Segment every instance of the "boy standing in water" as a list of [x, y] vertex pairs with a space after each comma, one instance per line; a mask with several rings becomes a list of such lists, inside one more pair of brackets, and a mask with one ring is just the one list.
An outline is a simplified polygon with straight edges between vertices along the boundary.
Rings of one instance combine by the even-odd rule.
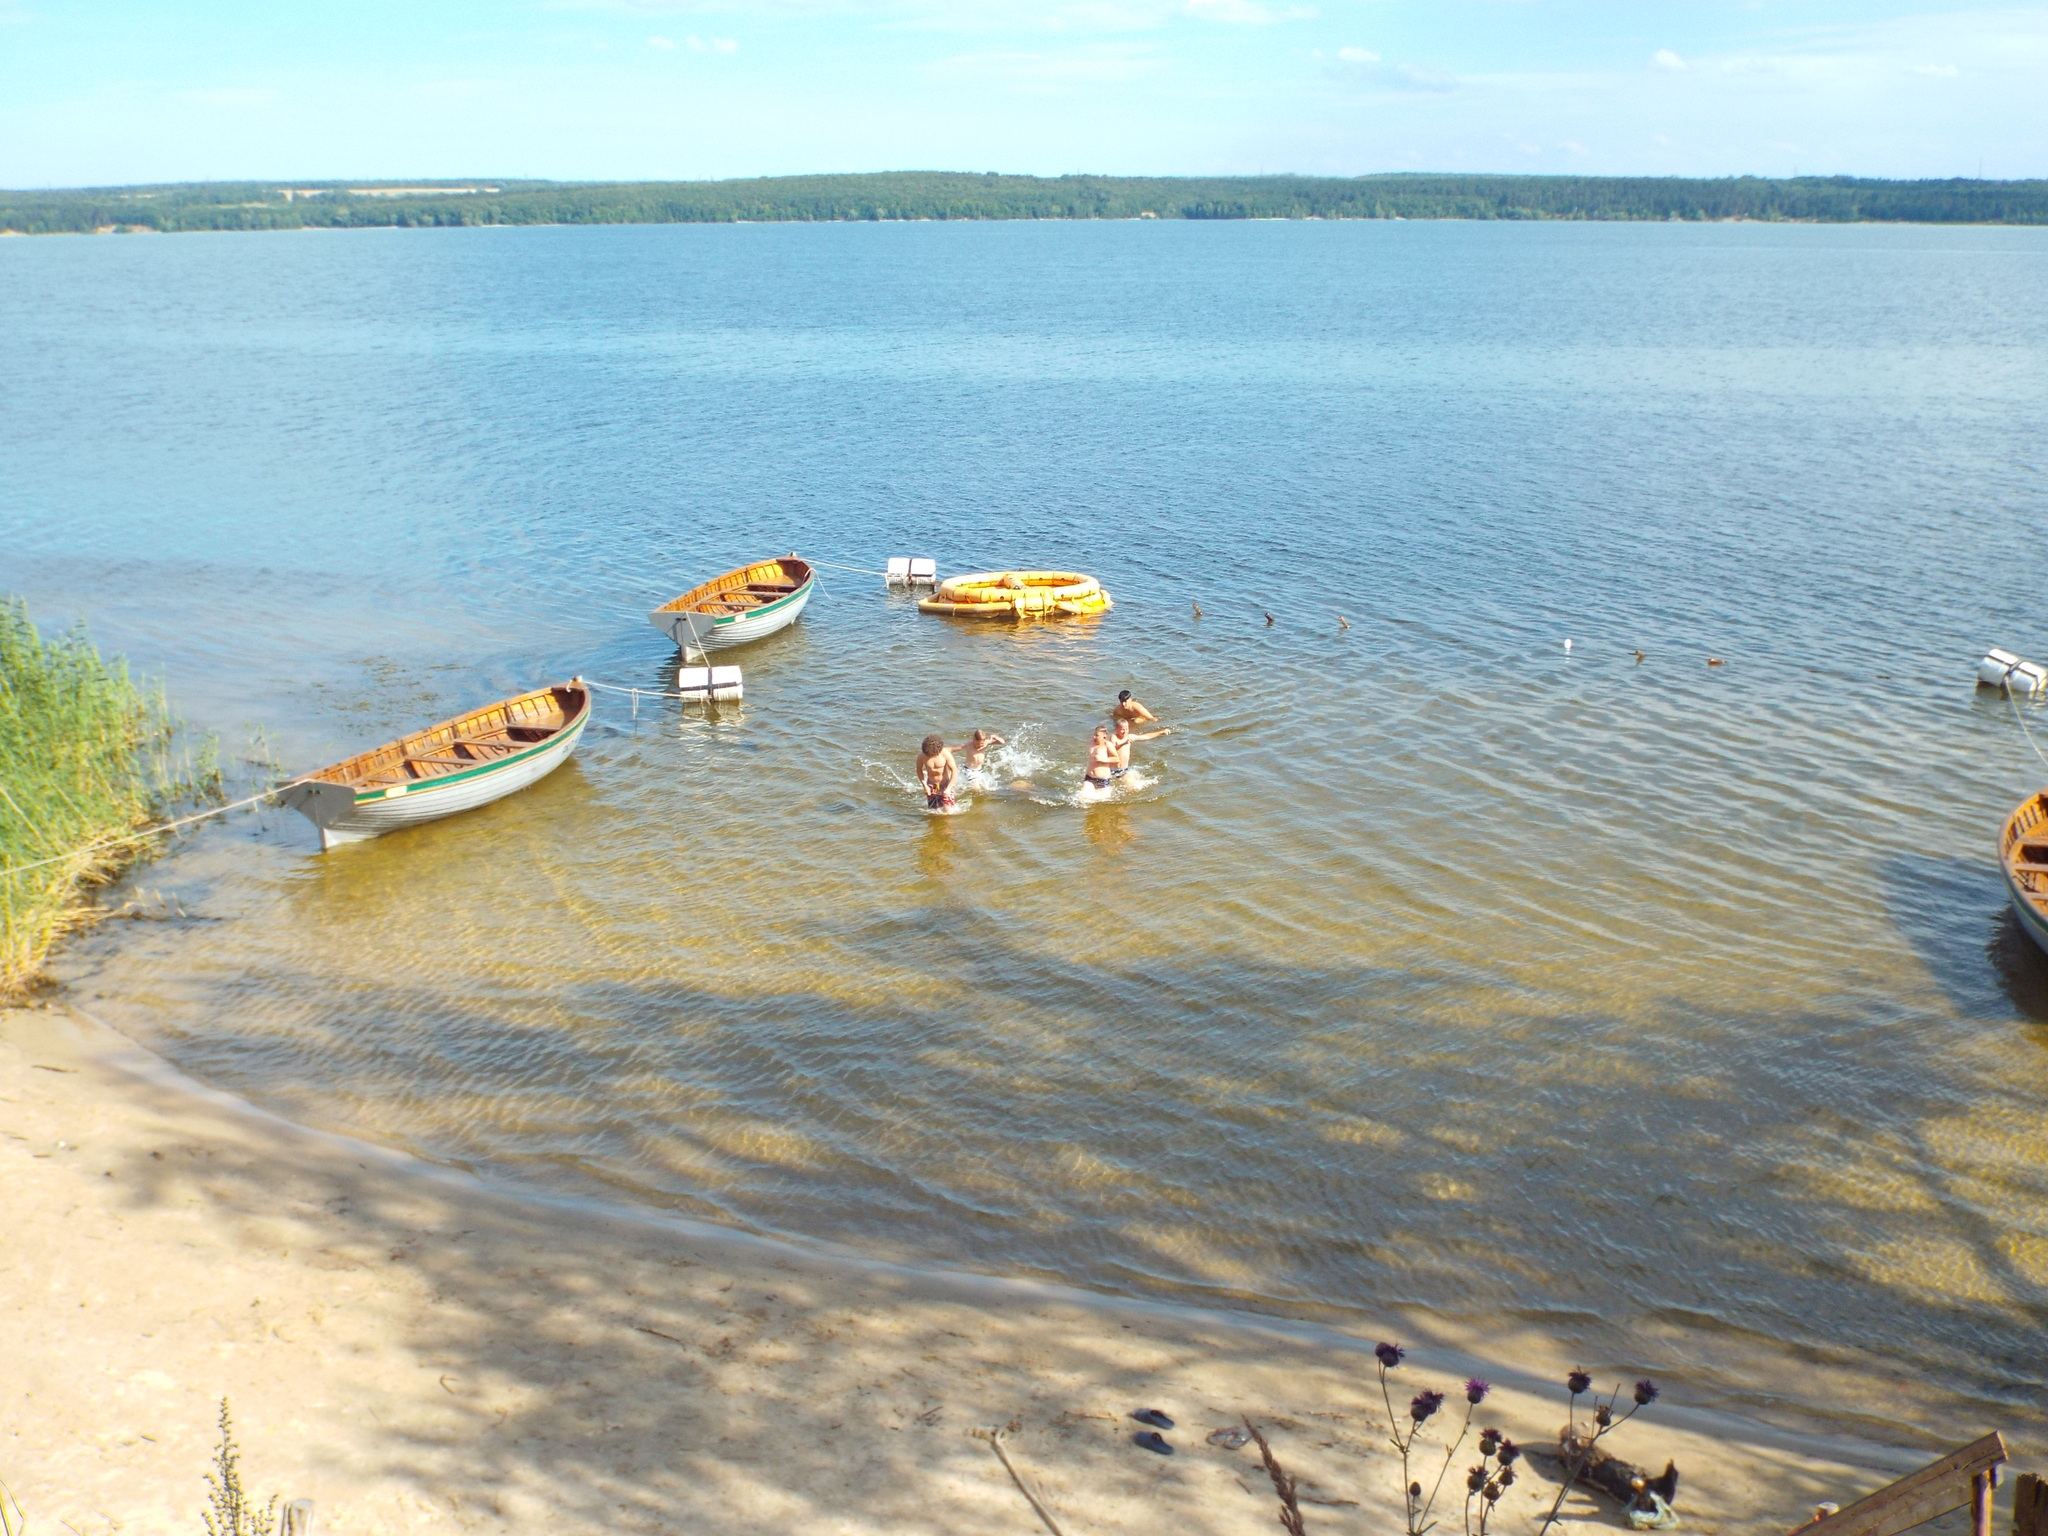
[[916, 763], [916, 776], [927, 797], [927, 809], [937, 811], [952, 811], [955, 807], [953, 791], [958, 779], [958, 766], [940, 735], [933, 734], [924, 738]]
[[1108, 791], [1117, 772], [1117, 753], [1111, 742], [1108, 728], [1099, 726], [1094, 729], [1089, 748], [1086, 767], [1084, 771], [1084, 790]]
[[1141, 734], [1133, 734], [1130, 719], [1119, 716], [1116, 721], [1114, 733], [1109, 739], [1109, 744], [1115, 758], [1115, 765], [1112, 770], [1112, 777], [1121, 777], [1130, 771], [1130, 755], [1132, 746], [1137, 742], [1148, 741], [1171, 733], [1171, 728], [1163, 727], [1158, 730]]

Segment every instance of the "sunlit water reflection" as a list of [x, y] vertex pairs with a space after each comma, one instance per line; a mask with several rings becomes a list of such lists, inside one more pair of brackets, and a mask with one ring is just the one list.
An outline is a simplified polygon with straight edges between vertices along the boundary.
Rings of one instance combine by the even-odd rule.
[[[2004, 703], [1969, 688], [1985, 645], [2044, 654], [2041, 451], [2048, 423], [2048, 231], [1268, 224], [561, 229], [0, 243], [0, 532], [12, 585], [51, 623], [83, 616], [239, 757], [255, 726], [289, 765], [312, 766], [467, 705], [567, 672], [658, 687], [674, 658], [642, 612], [739, 558], [788, 550], [864, 567], [896, 554], [1093, 571], [1118, 600], [1104, 620], [1017, 630], [931, 620], [866, 576], [833, 570], [800, 627], [744, 652], [747, 703], [714, 712], [607, 696], [576, 760], [531, 792], [462, 818], [320, 857], [309, 825], [277, 812], [210, 832], [136, 882], [189, 917], [112, 925], [64, 962], [82, 999], [199, 1076], [297, 1116], [517, 1179], [925, 1260], [1342, 1320], [1424, 1311], [1462, 1329], [1680, 1376], [1682, 1395], [1870, 1427], [2048, 1423], [2040, 1343], [2048, 1309], [2048, 967], [2004, 916], [1990, 847], [1999, 817], [2042, 777]], [[1125, 685], [1178, 728], [1138, 753], [1156, 782], [1099, 808], [1072, 805], [1088, 729]], [[928, 819], [908, 777], [917, 739], [979, 725], [1016, 743], [964, 815]]]

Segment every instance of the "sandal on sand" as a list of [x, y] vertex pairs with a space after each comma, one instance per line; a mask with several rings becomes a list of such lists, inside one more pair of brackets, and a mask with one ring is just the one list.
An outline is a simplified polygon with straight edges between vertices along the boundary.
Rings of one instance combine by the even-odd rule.
[[1173, 1454], [1173, 1447], [1156, 1431], [1142, 1431], [1133, 1436], [1134, 1443], [1157, 1454], [1169, 1456]]
[[1130, 1417], [1134, 1420], [1157, 1429], [1168, 1430], [1175, 1427], [1175, 1421], [1161, 1410], [1151, 1408], [1147, 1408], [1132, 1413]]

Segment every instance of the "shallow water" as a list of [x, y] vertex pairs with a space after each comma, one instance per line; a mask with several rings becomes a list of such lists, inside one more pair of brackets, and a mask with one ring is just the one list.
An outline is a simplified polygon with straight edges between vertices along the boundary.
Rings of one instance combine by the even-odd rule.
[[[64, 960], [82, 1000], [200, 1077], [285, 1111], [486, 1172], [910, 1258], [1346, 1321], [1394, 1318], [1675, 1378], [1678, 1396], [1890, 1435], [2048, 1429], [2048, 967], [2004, 913], [1991, 848], [2000, 816], [2047, 774], [1970, 666], [1990, 643], [2044, 656], [2041, 444], [2048, 439], [2048, 230], [1381, 224], [543, 228], [0, 242], [0, 549], [41, 620], [85, 619], [227, 749], [309, 767], [512, 689], [570, 673], [659, 687], [674, 657], [643, 611], [739, 559], [790, 549], [853, 566], [929, 554], [946, 570], [1047, 564], [1096, 573], [1118, 604], [1104, 620], [1014, 630], [930, 619], [865, 575], [831, 570], [800, 627], [743, 652], [747, 702], [717, 711], [606, 696], [574, 762], [532, 791], [466, 817], [321, 857], [308, 824], [276, 811], [210, 831], [135, 881], [135, 910]], [[1087, 731], [1126, 686], [1177, 728], [1137, 753], [1155, 783], [1089, 809], [1073, 805]], [[1015, 742], [961, 816], [928, 818], [909, 778], [917, 739], [979, 725]]]

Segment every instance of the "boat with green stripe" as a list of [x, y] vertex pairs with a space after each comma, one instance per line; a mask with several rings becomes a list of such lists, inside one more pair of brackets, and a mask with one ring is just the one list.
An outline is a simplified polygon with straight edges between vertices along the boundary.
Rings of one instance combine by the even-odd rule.
[[649, 613], [650, 623], [688, 653], [700, 653], [755, 641], [789, 626], [802, 613], [815, 587], [815, 571], [793, 552], [789, 556], [752, 562], [698, 586]]
[[590, 692], [580, 677], [504, 699], [304, 776], [279, 791], [279, 801], [307, 816], [320, 831], [323, 850], [485, 805], [534, 783], [564, 762], [576, 747], [590, 714]]

